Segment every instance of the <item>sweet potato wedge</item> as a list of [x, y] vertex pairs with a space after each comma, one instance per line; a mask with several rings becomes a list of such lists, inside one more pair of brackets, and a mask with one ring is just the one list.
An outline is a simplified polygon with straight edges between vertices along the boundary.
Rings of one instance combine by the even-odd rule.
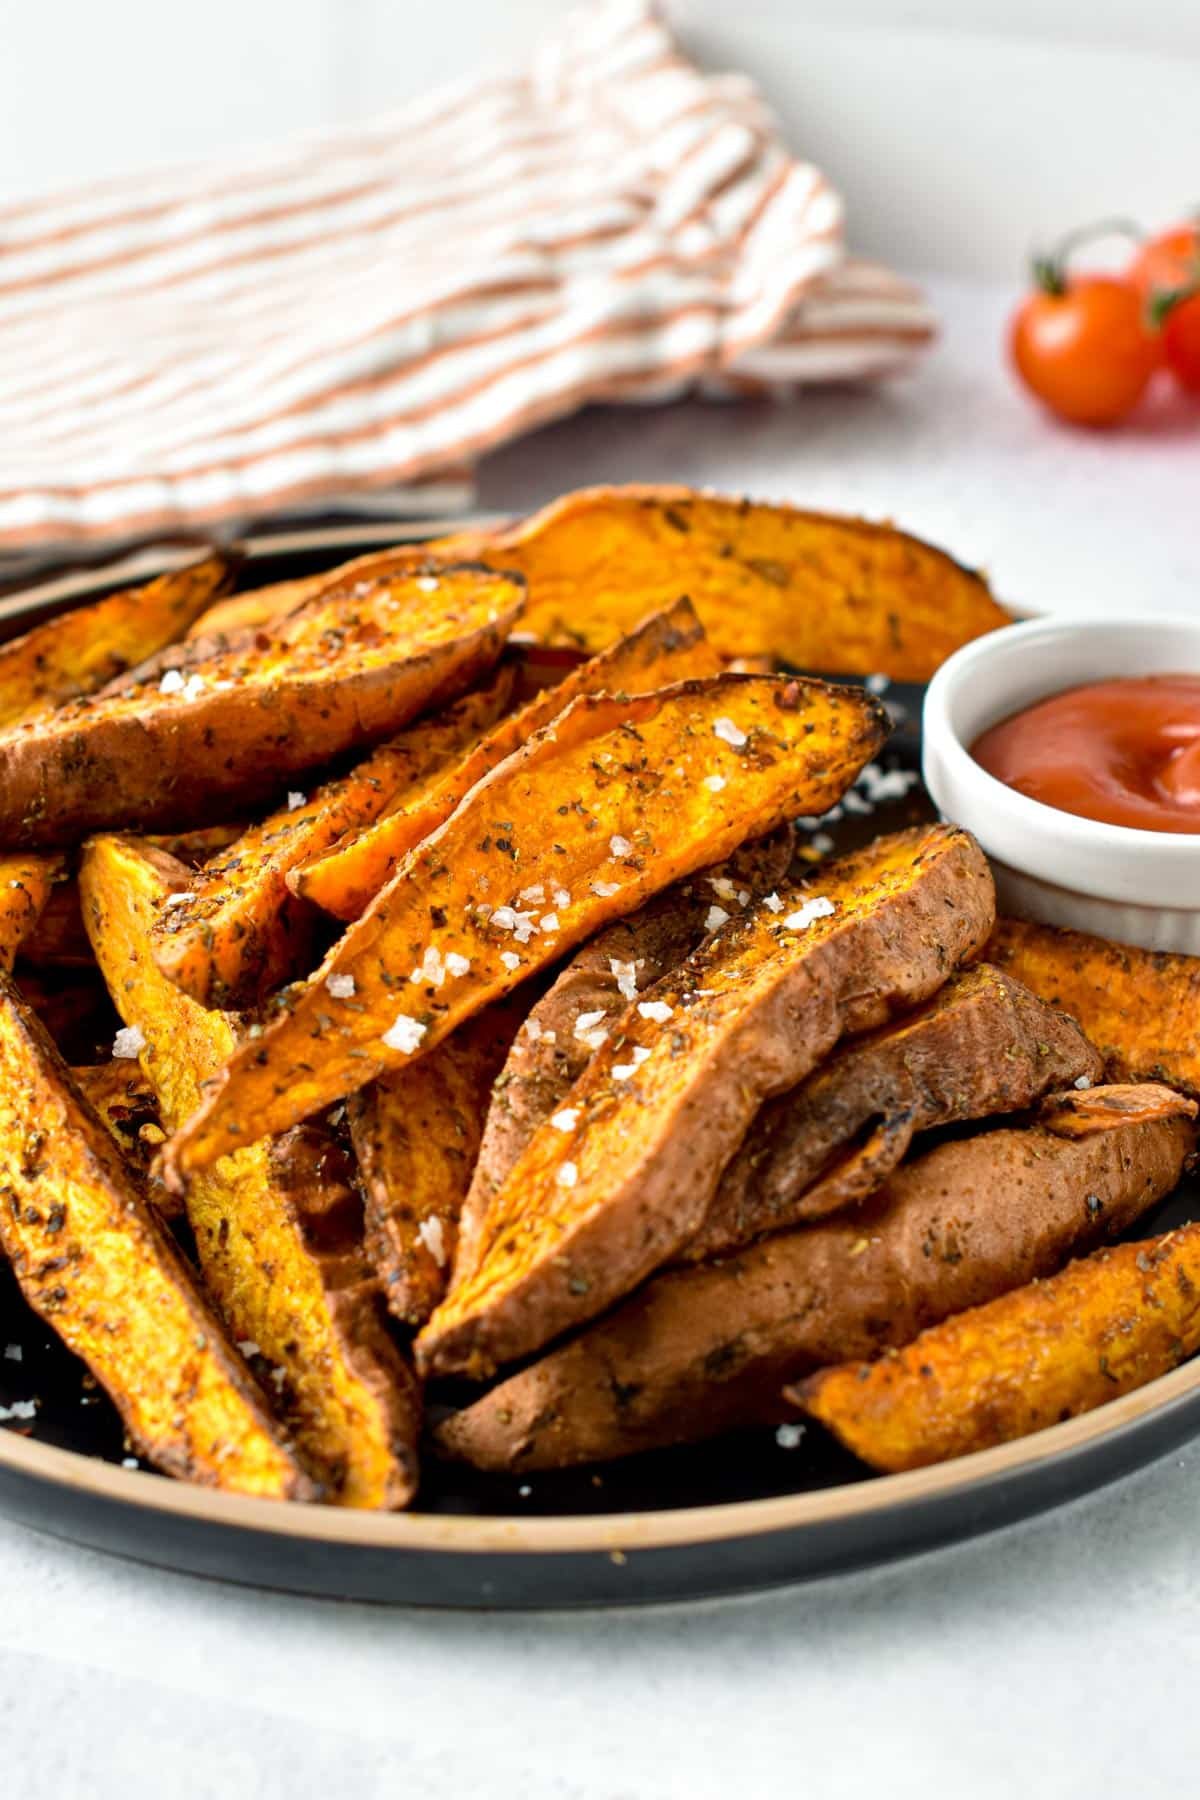
[[292, 880], [294, 890], [340, 918], [357, 919], [389, 879], [405, 855], [447, 819], [472, 786], [548, 724], [575, 698], [588, 693], [641, 694], [684, 680], [715, 674], [720, 665], [687, 598], [650, 617], [605, 651], [569, 671], [560, 682], [537, 693], [519, 712], [500, 721], [493, 730], [422, 787], [400, 797], [400, 803], [374, 824], [296, 872]]
[[160, 913], [155, 930], [156, 959], [161, 969], [188, 994], [207, 1006], [235, 1007], [252, 1005], [311, 965], [313, 915], [308, 903], [288, 890], [288, 874], [302, 862], [329, 847], [349, 827], [367, 823], [401, 796], [433, 780], [466, 744], [476, 741], [506, 707], [515, 681], [515, 668], [503, 664], [482, 688], [471, 691], [439, 713], [415, 722], [339, 779], [325, 783], [297, 804], [297, 797], [246, 832], [204, 866], [178, 904]]
[[874, 1362], [848, 1362], [819, 1372], [789, 1392], [787, 1397], [833, 1432], [853, 1453], [876, 1469], [893, 1472], [927, 1466], [1019, 1438], [1094, 1409], [1170, 1371], [1200, 1348], [1200, 1225], [1191, 1224], [1156, 1239], [1102, 1249], [1044, 1281], [1030, 1284], [933, 1326], [909, 1345]]
[[60, 614], [0, 647], [0, 729], [10, 727], [58, 704], [93, 692], [179, 636], [229, 583], [235, 563], [234, 558], [215, 552], [200, 561], [138, 587], [122, 590], [94, 603]]
[[381, 1281], [389, 1310], [406, 1325], [421, 1326], [444, 1294], [455, 1245], [459, 1215], [478, 1152], [489, 1094], [523, 1015], [513, 999], [499, 1002], [469, 1020], [424, 1059], [368, 1085], [350, 1100], [350, 1129], [363, 1191], [368, 1256]]
[[368, 553], [316, 575], [291, 579], [234, 593], [216, 601], [195, 619], [186, 634], [189, 639], [232, 638], [285, 618], [320, 596], [408, 570], [429, 560], [425, 543], [418, 541]]
[[64, 873], [64, 863], [61, 857], [15, 853], [0, 856], [0, 969], [11, 969], [18, 953], [24, 950], [49, 902], [56, 883]]
[[[560, 1106], [606, 1034], [604, 1026], [623, 1014], [628, 1003], [621, 989], [635, 985], [643, 993], [684, 961], [706, 936], [706, 916], [720, 898], [735, 906], [761, 898], [786, 880], [795, 841], [793, 829], [787, 824], [765, 838], [742, 846], [726, 861], [666, 890], [627, 918], [613, 922], [579, 949], [545, 995], [531, 1007], [494, 1085], [470, 1187], [462, 1206], [453, 1265], [456, 1280], [464, 1280], [477, 1264], [482, 1230], [493, 1198], [536, 1131]], [[590, 1013], [593, 1022], [577, 1033], [577, 1021]]]
[[107, 1131], [77, 1090], [55, 1049], [6, 976], [0, 976], [0, 1242], [28, 1302], [89, 1369], [111, 1396], [138, 1451], [163, 1470], [191, 1481], [262, 1497], [312, 1499], [314, 1490], [175, 1247], [130, 1178]]
[[[690, 872], [728, 854], [743, 838], [766, 832], [801, 807], [818, 812], [840, 794], [886, 735], [879, 705], [861, 691], [794, 679], [723, 675], [634, 699], [584, 695], [475, 787], [447, 822], [415, 851], [307, 983], [281, 995], [281, 1009], [256, 1040], [241, 1046], [203, 1105], [166, 1148], [167, 1179], [177, 1182], [230, 1149], [281, 1129], [430, 1050], [459, 1024], [618, 915]], [[521, 901], [521, 892], [541, 886], [549, 898], [545, 910]]]
[[[370, 1281], [360, 1243], [361, 1211], [343, 1183], [316, 1180], [326, 1148], [295, 1137], [278, 1144], [265, 1142], [223, 1157], [188, 1190], [186, 1209], [208, 1291], [237, 1340], [251, 1340], [270, 1365], [285, 1416], [307, 1461], [329, 1485], [333, 1498], [348, 1506], [393, 1507], [405, 1504], [414, 1491], [417, 1406], [411, 1375], [382, 1328], [379, 1294]], [[141, 1034], [140, 1062], [159, 1099], [163, 1123], [169, 1129], [194, 1109], [206, 1080], [235, 1051], [237, 1022], [224, 1013], [205, 1010], [173, 986], [155, 967], [150, 949], [153, 918], [171, 893], [186, 885], [187, 870], [133, 840], [102, 835], [86, 846], [79, 871], [85, 921], [121, 1017]]]
[[1057, 1270], [1067, 1257], [1118, 1235], [1175, 1186], [1195, 1142], [1195, 1127], [1182, 1100], [1175, 1117], [1160, 1117], [1160, 1093], [1152, 1089], [1145, 1119], [1127, 1111], [1109, 1115], [1109, 1128], [1079, 1139], [1056, 1136], [1051, 1104], [1046, 1121], [1021, 1130], [1000, 1128], [941, 1146], [897, 1171], [883, 1189], [858, 1209], [762, 1240], [717, 1263], [667, 1270], [586, 1331], [500, 1384], [441, 1428], [437, 1439], [444, 1452], [493, 1470], [549, 1468], [608, 1459], [659, 1446], [694, 1441], [751, 1423], [775, 1423], [795, 1412], [782, 1397], [785, 1386], [825, 1365], [867, 1356], [910, 1341], [930, 1324]]
[[1200, 1098], [1200, 958], [1179, 954], [1150, 952], [1083, 933], [1009, 918], [1000, 918], [986, 954], [1046, 1002], [1073, 1015], [1103, 1055], [1111, 1079], [1119, 1081], [1161, 1081]]
[[721, 1173], [764, 1101], [802, 1080], [845, 1034], [872, 1028], [936, 991], [953, 968], [985, 942], [994, 918], [994, 892], [986, 860], [972, 838], [953, 827], [937, 826], [888, 836], [821, 869], [819, 890], [793, 887], [720, 926], [698, 951], [613, 1021], [613, 1029], [567, 1097], [567, 1106], [541, 1126], [495, 1196], [482, 1227], [478, 1266], [452, 1289], [417, 1341], [418, 1364], [428, 1373], [482, 1375], [540, 1349], [562, 1332], [595, 1317], [677, 1253], [703, 1222]]
[[336, 755], [376, 743], [428, 707], [459, 692], [496, 661], [523, 601], [517, 581], [472, 569], [456, 568], [379, 585], [361, 596], [318, 602], [286, 622], [258, 648], [215, 656], [172, 684], [136, 683], [102, 700], [78, 701], [0, 734], [0, 833], [13, 845], [62, 844], [105, 825], [194, 826], [229, 813], [231, 800], [248, 805], [277, 795], [290, 779]]
[[926, 681], [953, 650], [1010, 620], [981, 578], [935, 548], [888, 525], [701, 493], [684, 487], [632, 487], [585, 489], [565, 496], [527, 519], [493, 532], [459, 534], [424, 546], [432, 555], [469, 557], [524, 574], [531, 593], [523, 628], [545, 639], [602, 648], [647, 612], [686, 592], [691, 597], [715, 647], [726, 659], [765, 653], [803, 669], [861, 675], [880, 671], [898, 680]]
[[1026, 1110], [1054, 1089], [1102, 1078], [1102, 1060], [1073, 1020], [1044, 1005], [1017, 982], [989, 964], [979, 964], [953, 977], [928, 1005], [902, 1021], [846, 1045], [800, 1087], [765, 1106], [722, 1177], [702, 1227], [682, 1252], [686, 1261], [706, 1261], [758, 1236], [856, 1204], [880, 1186], [906, 1153], [916, 1133], [961, 1121]]

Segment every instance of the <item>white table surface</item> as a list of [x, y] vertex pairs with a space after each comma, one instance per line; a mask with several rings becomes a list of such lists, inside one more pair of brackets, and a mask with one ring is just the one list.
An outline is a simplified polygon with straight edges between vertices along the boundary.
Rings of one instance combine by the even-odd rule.
[[[0, 1522], [0, 1794], [7, 1800], [53, 1800], [145, 1794], [190, 1800], [295, 1800], [319, 1792], [362, 1799], [554, 1796], [574, 1800], [796, 1795], [965, 1800], [1191, 1793], [1200, 1743], [1200, 1443], [1056, 1514], [902, 1565], [745, 1600], [635, 1612], [565, 1616], [450, 1615], [341, 1606], [213, 1585], [105, 1559]], [[892, 517], [988, 569], [1003, 596], [1028, 608], [1189, 609], [1200, 595], [1200, 433], [1178, 409], [1117, 438], [1084, 438], [1045, 426], [995, 367], [1003, 295], [940, 284], [946, 337], [919, 379], [878, 393], [813, 396], [792, 407], [601, 414], [563, 425], [498, 455], [483, 474], [481, 504], [517, 510], [583, 481], [676, 478]]]

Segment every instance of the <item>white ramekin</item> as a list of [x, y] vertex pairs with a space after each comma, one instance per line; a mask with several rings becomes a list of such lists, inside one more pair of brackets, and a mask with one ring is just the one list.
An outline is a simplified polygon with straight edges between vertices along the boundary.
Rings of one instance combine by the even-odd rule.
[[1094, 622], [1067, 616], [1034, 620], [994, 632], [964, 647], [945, 663], [928, 687], [923, 717], [923, 769], [926, 786], [943, 816], [968, 828], [993, 862], [1000, 910], [1057, 925], [1066, 925], [1150, 949], [1200, 954], [1200, 834], [1158, 833], [1087, 820], [1037, 802], [997, 781], [973, 760], [969, 748], [983, 730], [1036, 701], [1075, 685], [1113, 677], [1165, 673], [1200, 673], [1200, 621], [1152, 616]]

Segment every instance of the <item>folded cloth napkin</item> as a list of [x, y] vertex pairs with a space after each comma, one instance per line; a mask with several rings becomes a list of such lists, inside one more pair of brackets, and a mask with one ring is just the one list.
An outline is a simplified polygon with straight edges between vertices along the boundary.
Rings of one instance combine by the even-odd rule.
[[491, 446], [593, 400], [658, 400], [691, 389], [721, 395], [892, 372], [932, 335], [933, 319], [920, 293], [887, 271], [846, 257], [841, 202], [817, 169], [789, 155], [754, 87], [740, 76], [705, 76], [684, 58], [648, 0], [600, 0], [573, 13], [518, 73], [463, 81], [366, 125], [304, 138], [236, 161], [128, 178], [17, 206], [0, 215], [0, 558], [82, 552], [194, 527], [236, 529], [267, 516], [348, 507], [424, 513], [464, 503], [473, 459]]

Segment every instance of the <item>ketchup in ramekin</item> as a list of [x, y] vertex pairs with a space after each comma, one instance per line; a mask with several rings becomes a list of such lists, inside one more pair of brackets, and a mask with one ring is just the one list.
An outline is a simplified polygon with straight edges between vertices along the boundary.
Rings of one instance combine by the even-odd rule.
[[1200, 833], [1200, 675], [1163, 674], [1101, 681], [1072, 688], [1030, 706], [985, 731], [971, 746], [971, 755], [990, 774], [1012, 788], [1051, 807], [1092, 820], [1150, 831]]

